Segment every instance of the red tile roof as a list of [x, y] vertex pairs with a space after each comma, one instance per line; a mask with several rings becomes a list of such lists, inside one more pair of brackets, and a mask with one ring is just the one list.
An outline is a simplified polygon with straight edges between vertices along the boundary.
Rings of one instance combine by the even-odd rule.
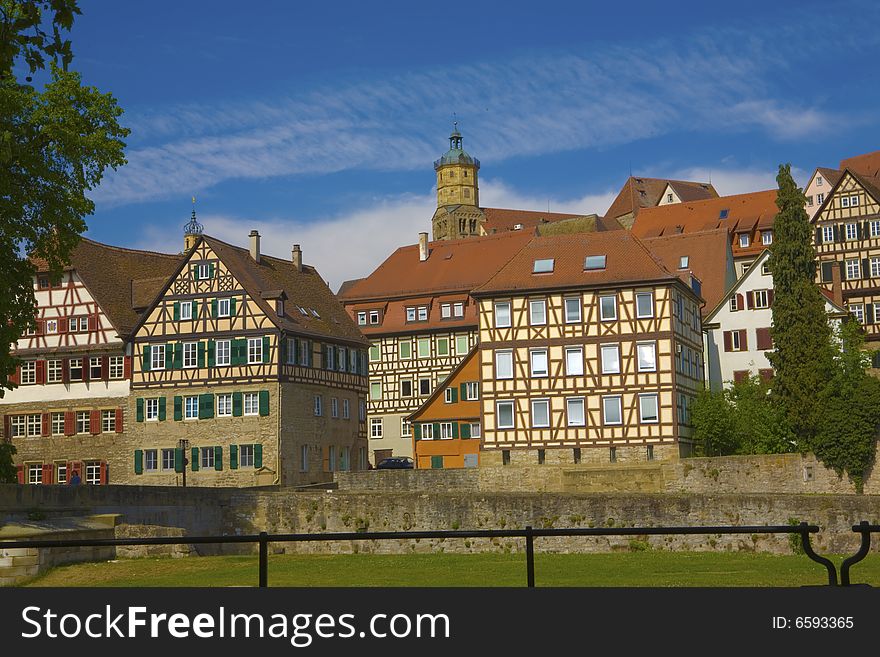
[[630, 176], [605, 214], [606, 218], [615, 219], [631, 213], [636, 217], [642, 209], [656, 206], [667, 186], [671, 185], [682, 201], [689, 201], [713, 198], [719, 196], [711, 183], [637, 177]]
[[872, 178], [877, 177], [880, 172], [880, 151], [876, 151], [869, 153], [855, 156], [841, 160], [840, 165], [840, 170], [848, 169], [864, 176]]
[[591, 213], [578, 214], [494, 208], [481, 208], [486, 218], [483, 228], [489, 234], [515, 230], [515, 226], [521, 225], [523, 230], [530, 229], [549, 223], [554, 223], [568, 220], [592, 218], [596, 221], [591, 229], [599, 231], [621, 229], [620, 225], [615, 221], [606, 222], [603, 218]]

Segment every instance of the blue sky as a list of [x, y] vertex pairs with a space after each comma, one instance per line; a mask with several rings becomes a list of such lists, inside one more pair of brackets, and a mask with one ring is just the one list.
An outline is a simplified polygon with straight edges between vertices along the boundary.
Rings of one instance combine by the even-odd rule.
[[73, 28], [74, 64], [86, 82], [113, 93], [125, 110], [123, 121], [132, 131], [127, 148], [128, 165], [108, 175], [92, 196], [98, 205], [87, 235], [109, 243], [168, 251], [179, 250], [193, 195], [206, 232], [242, 245], [251, 227], [262, 231], [265, 251], [288, 258], [292, 243], [302, 243], [305, 261], [316, 266], [334, 289], [345, 279], [366, 275], [398, 245], [415, 242], [419, 230], [429, 230], [434, 205], [432, 161], [445, 150], [454, 112], [459, 119], [467, 150], [481, 160], [481, 203], [486, 206], [603, 213], [628, 174], [711, 180], [722, 194], [770, 188], [779, 162], [791, 162], [802, 183], [814, 166], [835, 166], [841, 158], [880, 148], [876, 65], [880, 35], [865, 27], [880, 19], [877, 3], [779, 2], [694, 3], [472, 2], [451, 7], [419, 2], [321, 3], [152, 0], [149, 4], [81, 0], [82, 13]]

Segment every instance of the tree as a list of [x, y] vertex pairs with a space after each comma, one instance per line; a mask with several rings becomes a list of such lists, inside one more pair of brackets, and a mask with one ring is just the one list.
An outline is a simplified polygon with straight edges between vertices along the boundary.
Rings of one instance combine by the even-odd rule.
[[[117, 168], [125, 163], [123, 138], [130, 132], [117, 123], [122, 111], [112, 96], [83, 85], [79, 74], [64, 69], [72, 56], [69, 41], [62, 40], [61, 33], [71, 27], [74, 15], [80, 13], [75, 0], [0, 0], [0, 213], [0, 316], [4, 320], [0, 325], [0, 397], [10, 387], [9, 377], [17, 365], [9, 346], [34, 325], [35, 301], [32, 282], [35, 270], [31, 257], [45, 260], [53, 276], [58, 276], [86, 227], [84, 217], [94, 212], [94, 203], [85, 194], [99, 184], [107, 167]], [[47, 57], [50, 61], [48, 83], [40, 90], [16, 78], [15, 67], [23, 62], [32, 73], [45, 67]]]
[[13, 461], [13, 457], [17, 452], [16, 447], [11, 443], [0, 441], [0, 484], [7, 483], [17, 483], [17, 474], [16, 467]]
[[783, 408], [801, 451], [814, 448], [822, 409], [816, 402], [817, 395], [831, 378], [834, 371], [830, 329], [822, 295], [816, 283], [816, 258], [812, 243], [812, 228], [805, 210], [805, 194], [795, 185], [788, 164], [779, 166], [777, 205], [779, 210], [774, 223], [774, 238], [768, 262], [774, 283], [773, 324], [771, 331], [775, 349], [768, 357], [775, 370], [772, 395]]

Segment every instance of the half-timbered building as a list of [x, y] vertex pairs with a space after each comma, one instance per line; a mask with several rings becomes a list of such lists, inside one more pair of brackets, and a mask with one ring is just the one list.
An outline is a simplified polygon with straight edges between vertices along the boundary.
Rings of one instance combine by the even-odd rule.
[[120, 456], [128, 451], [126, 434], [131, 418], [127, 410], [132, 367], [130, 337], [140, 314], [179, 262], [181, 257], [109, 246], [82, 237], [60, 277], [54, 280], [44, 261], [34, 261], [38, 269], [33, 282], [36, 301], [34, 328], [16, 342], [11, 353], [22, 361], [13, 379], [19, 386], [0, 398], [0, 412], [3, 416], [5, 438], [15, 444], [20, 483], [37, 484], [65, 484], [76, 474], [83, 483], [98, 484], [122, 482], [128, 461]]
[[145, 484], [179, 484], [186, 475], [188, 485], [210, 486], [219, 485], [307, 484], [331, 480], [335, 470], [366, 469], [365, 400], [367, 377], [366, 341], [313, 267], [303, 264], [301, 248], [294, 244], [290, 261], [260, 253], [260, 235], [252, 230], [247, 250], [206, 235], [189, 235], [185, 257], [140, 320], [134, 338], [130, 430], [135, 439], [126, 460], [129, 481]]
[[471, 293], [479, 304], [483, 463], [567, 463], [674, 458], [691, 451], [690, 406], [703, 382], [699, 295], [679, 277], [671, 272], [629, 231], [534, 238], [485, 283]]

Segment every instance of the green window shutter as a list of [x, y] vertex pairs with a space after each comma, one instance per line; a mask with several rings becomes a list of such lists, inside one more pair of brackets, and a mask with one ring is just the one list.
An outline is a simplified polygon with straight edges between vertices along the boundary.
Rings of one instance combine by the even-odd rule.
[[241, 340], [237, 339], [233, 339], [230, 344], [231, 354], [231, 364], [234, 366], [241, 365], [242, 363], [240, 356], [240, 346]]
[[416, 441], [422, 440], [421, 439], [421, 425], [416, 423], [413, 427], [414, 437]]
[[193, 279], [198, 279], [198, 267], [196, 266], [192, 266], [191, 270]]
[[218, 316], [218, 300], [214, 298], [211, 302], [211, 316], [215, 318]]
[[174, 396], [174, 421], [180, 421], [183, 419], [182, 396]]
[[462, 423], [460, 427], [460, 433], [462, 439], [471, 439], [470, 424], [468, 423]]
[[236, 301], [237, 301], [235, 297], [230, 298], [230, 316], [235, 318], [236, 314]]
[[136, 422], [144, 422], [144, 398], [136, 398]]
[[213, 449], [215, 449], [215, 458], [214, 467], [216, 471], [222, 471], [223, 469], [222, 459], [223, 455], [223, 451], [222, 446], [217, 446]]
[[452, 422], [452, 437], [454, 438], [458, 438], [459, 436], [459, 426], [457, 422]]
[[452, 403], [456, 403], [458, 400], [458, 390], [454, 387], [450, 388], [451, 392]]
[[313, 349], [312, 344], [309, 340], [307, 343], [307, 355], [308, 367], [313, 367]]
[[193, 299], [192, 304], [192, 308], [191, 313], [193, 321], [198, 319], [199, 311], [199, 302]]
[[437, 456], [431, 456], [431, 469], [443, 469], [443, 455]]
[[176, 369], [182, 369], [183, 343], [177, 343], [174, 345], [173, 366]]
[[141, 365], [142, 367], [142, 371], [150, 371], [151, 367], [151, 347], [148, 345], [144, 345], [142, 353], [142, 361]]
[[229, 446], [229, 457], [230, 469], [234, 470], [238, 468], [238, 446], [234, 444]]
[[201, 368], [205, 368], [205, 343], [200, 341], [197, 345], [197, 367]]
[[283, 335], [279, 338], [280, 352], [280, 363], [284, 365], [287, 361], [287, 347], [288, 339]]
[[254, 468], [261, 468], [263, 464], [262, 444], [254, 444]]
[[165, 369], [173, 369], [174, 363], [174, 345], [169, 343], [165, 345]]
[[233, 416], [238, 417], [242, 416], [243, 412], [243, 397], [241, 392], [233, 392]]
[[202, 419], [214, 418], [214, 395], [211, 393], [207, 393], [199, 395], [199, 418]]
[[158, 405], [158, 417], [159, 421], [166, 421], [166, 398], [163, 396], [159, 398]]
[[436, 440], [440, 438], [440, 424], [438, 423], [433, 423], [433, 436], [434, 440]]
[[264, 336], [263, 339], [263, 350], [262, 348], [263, 354], [263, 363], [270, 363], [270, 336]]
[[195, 447], [191, 447], [191, 470], [195, 472], [199, 470], [199, 448]]
[[262, 416], [269, 416], [269, 390], [260, 390], [259, 393], [259, 414]]
[[178, 321], [180, 318], [180, 303], [178, 302], [174, 302], [173, 307], [173, 317], [174, 321]]
[[184, 470], [184, 466], [183, 462], [184, 458], [184, 450], [181, 448], [175, 448], [174, 453], [174, 467], [176, 473], [182, 473]]
[[216, 360], [215, 361], [216, 344], [214, 340], [209, 340], [207, 347], [207, 361], [208, 367], [214, 367]]
[[208, 266], [208, 277], [209, 279], [214, 277], [215, 269], [215, 264], [213, 263], [209, 263]]
[[466, 383], [461, 383], [459, 387], [460, 389], [461, 399], [464, 400], [467, 398], [466, 387]]
[[136, 475], [141, 475], [143, 472], [143, 450], [137, 449], [134, 453], [134, 470]]

